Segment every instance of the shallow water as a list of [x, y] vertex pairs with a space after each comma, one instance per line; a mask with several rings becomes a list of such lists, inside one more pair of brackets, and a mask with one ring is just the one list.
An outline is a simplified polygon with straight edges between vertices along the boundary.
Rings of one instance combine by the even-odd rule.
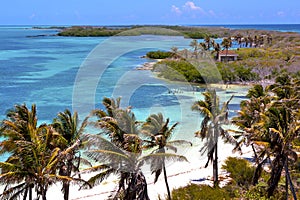
[[[162, 112], [166, 118], [170, 118], [171, 123], [180, 122], [176, 130], [175, 138], [194, 140], [194, 132], [199, 128], [201, 119], [198, 113], [192, 112], [190, 108], [194, 100], [202, 98], [201, 93], [204, 89], [194, 93], [192, 86], [186, 83], [171, 83], [157, 78], [149, 71], [139, 71], [134, 69], [149, 60], [142, 58], [149, 50], [168, 50], [174, 46], [181, 48], [189, 48], [190, 39], [186, 39], [182, 37], [154, 36], [115, 37], [107, 38], [78, 38], [53, 36], [57, 30], [35, 30], [22, 27], [1, 27], [0, 32], [1, 43], [0, 48], [0, 119], [4, 119], [6, 110], [13, 107], [15, 103], [25, 103], [29, 106], [33, 103], [37, 104], [39, 122], [50, 123], [57, 113], [63, 111], [67, 108], [78, 111], [82, 120], [92, 109], [101, 107], [101, 101], [104, 96], [111, 97], [117, 97], [122, 96], [122, 106], [132, 105], [138, 120], [145, 120], [148, 115], [153, 113]], [[239, 109], [239, 102], [244, 98], [247, 88], [243, 87], [236, 87], [218, 91], [222, 101], [227, 100], [232, 94], [236, 95], [230, 106], [230, 117]], [[27, 36], [48, 35], [40, 37], [29, 37]]]

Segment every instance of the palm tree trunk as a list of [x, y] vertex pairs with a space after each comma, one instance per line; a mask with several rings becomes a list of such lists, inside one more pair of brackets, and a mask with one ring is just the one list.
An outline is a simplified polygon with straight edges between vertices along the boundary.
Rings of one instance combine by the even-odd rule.
[[42, 200], [47, 200], [46, 195], [46, 189], [43, 189], [42, 194]]
[[252, 185], [254, 186], [258, 184], [258, 181], [260, 177], [262, 172], [262, 168], [263, 162], [262, 162], [258, 164], [255, 170], [252, 181]]
[[[286, 177], [285, 182], [285, 187], [286, 195], [286, 199], [288, 200], [289, 195], [288, 186], [289, 183], [288, 178], [286, 171], [285, 169], [285, 179]], [[286, 165], [286, 164], [285, 163], [285, 165]]]
[[30, 186], [29, 191], [29, 200], [32, 200], [32, 186]]
[[25, 190], [23, 198], [23, 200], [26, 200], [29, 188], [28, 186]]
[[[285, 164], [286, 180], [286, 185], [287, 183], [286, 188], [288, 189], [288, 183], [290, 186], [291, 190], [294, 200], [297, 200], [297, 198], [293, 184], [290, 177], [288, 166], [288, 160], [286, 160]], [[287, 189], [286, 191], [287, 195], [287, 200], [288, 198], [288, 191]]]
[[286, 160], [286, 156], [282, 154], [278, 154], [274, 160], [273, 159], [272, 165], [271, 176], [269, 180], [268, 179], [268, 184], [269, 186], [267, 190], [267, 196], [269, 199], [272, 195], [273, 197], [274, 192], [276, 189], [280, 180], [282, 170], [284, 167]]
[[228, 48], [226, 48], [226, 62], [228, 62]]
[[[70, 182], [68, 181], [66, 181], [66, 184], [65, 182], [63, 186], [64, 190], [64, 200], [69, 200], [69, 192]], [[68, 160], [67, 163], [67, 176], [70, 177], [71, 175], [72, 170], [73, 166], [73, 160], [72, 158]]]
[[254, 185], [254, 186], [258, 184], [258, 181], [261, 176], [262, 170], [263, 170], [263, 166], [266, 161], [268, 158], [268, 157], [266, 158], [260, 162], [258, 164], [255, 170], [252, 181], [252, 185]]
[[69, 198], [69, 182], [67, 182], [63, 184], [64, 186], [63, 185], [64, 189], [64, 200], [68, 200]]
[[163, 168], [164, 178], [167, 190], [168, 196], [168, 200], [171, 200], [171, 195], [168, 183], [167, 179], [167, 175], [165, 165], [165, 163], [163, 163]]
[[258, 157], [255, 149], [253, 144], [251, 144], [252, 149], [254, 153], [255, 159], [256, 161], [258, 158]]
[[217, 149], [218, 145], [217, 140], [214, 148], [214, 154], [215, 152], [213, 163], [213, 181], [214, 187], [217, 187], [219, 185], [218, 174], [218, 154]]

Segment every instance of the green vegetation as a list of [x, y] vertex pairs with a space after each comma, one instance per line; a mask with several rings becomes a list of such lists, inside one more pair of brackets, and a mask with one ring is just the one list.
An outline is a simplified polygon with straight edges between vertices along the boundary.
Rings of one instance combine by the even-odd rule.
[[[30, 109], [25, 105], [17, 105], [7, 113], [7, 118], [1, 122], [0, 133], [3, 139], [0, 143], [0, 154], [9, 153], [8, 159], [0, 163], [1, 170], [0, 181], [5, 187], [0, 199], [31, 199], [35, 198], [46, 200], [48, 189], [55, 183], [61, 183], [65, 200], [69, 200], [70, 184], [78, 184], [82, 188], [90, 188], [98, 185], [111, 175], [115, 174], [119, 175], [116, 192], [113, 198], [129, 200], [133, 199], [148, 200], [147, 181], [141, 169], [145, 163], [149, 163], [156, 183], [159, 176], [163, 173], [168, 195], [166, 199], [270, 199], [299, 198], [299, 178], [300, 166], [297, 154], [300, 148], [299, 92], [300, 84], [299, 79], [294, 79], [286, 74], [276, 77], [275, 83], [268, 86], [256, 85], [247, 92], [248, 99], [241, 102], [241, 111], [230, 121], [241, 128], [241, 131], [225, 130], [222, 125], [230, 123], [228, 116], [228, 108], [231, 98], [221, 106], [215, 91], [207, 91], [203, 93], [204, 99], [196, 102], [192, 105], [192, 109], [198, 111], [203, 117], [200, 128], [196, 135], [207, 140], [201, 151], [207, 151], [207, 166], [211, 160], [213, 164], [213, 177], [214, 187], [206, 186], [190, 185], [170, 191], [165, 162], [172, 161], [188, 161], [184, 156], [176, 154], [177, 144], [187, 145], [192, 143], [181, 140], [172, 140], [171, 135], [178, 124], [169, 125], [169, 119], [164, 119], [162, 114], [152, 114], [144, 122], [136, 120], [134, 113], [128, 108], [120, 108], [120, 98], [116, 99], [104, 98], [102, 102], [105, 108], [92, 111], [93, 119], [87, 118], [80, 123], [76, 111], [73, 115], [69, 110], [59, 113], [52, 124], [44, 124], [38, 125], [37, 112], [34, 104]], [[251, 145], [253, 150], [254, 160], [252, 164], [243, 159], [228, 157], [221, 169], [227, 171], [232, 180], [226, 187], [218, 188], [219, 178], [216, 164], [218, 160], [217, 145], [219, 135], [227, 141], [235, 145], [234, 150], [238, 150], [242, 144]], [[99, 129], [100, 134], [86, 134], [84, 130], [89, 124]], [[77, 173], [94, 173], [90, 180], [83, 180]], [[82, 150], [88, 159], [84, 159], [81, 155]], [[80, 170], [83, 163], [86, 169]], [[270, 165], [265, 164], [270, 161]]]
[[[178, 124], [178, 123], [173, 124], [170, 128], [168, 126], [169, 122], [169, 118], [164, 120], [163, 116], [160, 112], [159, 114], [153, 114], [148, 117], [143, 125], [142, 129], [143, 133], [147, 136], [145, 142], [149, 144], [145, 145], [147, 149], [153, 149], [154, 147], [158, 148], [156, 150], [152, 151], [152, 155], [156, 156], [157, 155], [165, 154], [169, 149], [176, 153], [177, 149], [174, 145], [192, 145], [192, 143], [184, 140], [171, 140], [173, 133], [173, 131]], [[158, 179], [163, 169], [164, 178], [167, 190], [168, 200], [171, 200], [171, 194], [168, 183], [167, 178], [167, 174], [165, 164], [165, 159], [161, 160], [160, 156], [159, 158], [152, 160], [150, 168], [155, 175], [154, 184]], [[159, 167], [156, 166], [159, 165]]]
[[223, 28], [204, 28], [196, 27], [174, 26], [146, 26], [116, 27], [103, 27], [81, 26], [73, 26], [75, 27], [64, 28], [57, 36], [62, 36], [85, 37], [99, 37], [119, 35], [126, 36], [134, 36], [151, 34], [152, 35], [158, 35], [179, 36], [183, 36], [188, 38], [199, 39], [207, 37], [207, 36], [213, 38], [218, 38], [220, 33], [225, 29]]
[[286, 179], [285, 187], [286, 193], [289, 187], [295, 197], [295, 190], [293, 181], [290, 175], [290, 165], [294, 165], [298, 157], [296, 153], [298, 147], [294, 141], [298, 141], [300, 133], [299, 114], [299, 86], [299, 79], [293, 79], [286, 74], [283, 74], [275, 79], [275, 83], [265, 88], [261, 85], [255, 85], [248, 93], [249, 100], [245, 100], [241, 102], [241, 110], [237, 117], [233, 118], [233, 122], [241, 128], [245, 134], [241, 136], [251, 141], [257, 165], [253, 178], [253, 186], [257, 185], [261, 176], [263, 167], [267, 160], [271, 159], [271, 171], [270, 176], [267, 182], [267, 197], [273, 196], [278, 188], [281, 177], [282, 171], [285, 171]]
[[217, 187], [219, 185], [218, 172], [218, 141], [220, 136], [224, 138], [235, 145], [236, 141], [228, 135], [227, 131], [222, 128], [222, 125], [228, 124], [228, 107], [230, 100], [231, 102], [232, 97], [220, 107], [220, 102], [215, 90], [211, 91], [203, 92], [204, 100], [195, 101], [191, 108], [193, 111], [198, 111], [203, 119], [201, 123], [201, 129], [195, 133], [195, 136], [200, 137], [202, 140], [205, 139], [204, 147], [199, 151], [207, 153], [207, 161], [205, 165], [205, 169], [208, 166], [209, 162], [213, 162], [213, 179], [214, 187]]
[[190, 185], [176, 189], [172, 191], [172, 196], [173, 200], [197, 200], [227, 200], [231, 199], [229, 193], [226, 191], [220, 188], [213, 188], [211, 187], [206, 185], [202, 185], [190, 184]]
[[251, 184], [252, 184], [252, 180], [255, 169], [253, 166], [251, 166], [250, 162], [242, 158], [240, 158], [230, 157], [226, 159], [224, 165], [222, 165], [222, 169], [223, 169], [230, 173], [230, 178], [232, 178], [232, 183], [230, 184], [233, 184], [243, 188], [248, 189]]
[[[186, 157], [176, 154], [176, 144], [191, 145], [191, 143], [181, 140], [172, 140], [172, 135], [177, 123], [170, 125], [170, 120], [159, 113], [151, 115], [144, 121], [137, 121], [130, 107], [120, 108], [120, 98], [116, 99], [104, 98], [102, 103], [106, 109], [96, 109], [91, 112], [92, 118], [86, 118], [80, 123], [76, 112], [72, 113], [68, 110], [59, 113], [52, 123], [38, 125], [37, 110], [35, 104], [29, 109], [25, 104], [16, 106], [7, 112], [6, 118], [1, 122], [0, 135], [3, 139], [0, 143], [0, 155], [8, 154], [8, 159], [1, 163], [0, 183], [6, 188], [0, 196], [1, 199], [39, 199], [46, 200], [48, 190], [54, 183], [61, 183], [64, 200], [69, 200], [70, 184], [78, 184], [82, 188], [90, 188], [100, 184], [111, 175], [118, 174], [117, 191], [112, 198], [128, 200], [148, 200], [147, 181], [141, 169], [148, 162], [156, 182], [162, 172], [168, 193], [167, 199], [277, 199], [300, 198], [300, 162], [297, 155], [300, 149], [300, 92], [299, 51], [300, 41], [299, 36], [292, 33], [271, 34], [256, 31], [250, 32], [222, 29], [195, 28], [176, 26], [160, 26], [156, 29], [137, 27], [74, 27], [65, 29], [58, 35], [67, 36], [110, 36], [123, 33], [127, 35], [154, 34], [178, 35], [178, 30], [186, 36], [205, 39], [202, 43], [192, 40], [190, 45], [192, 50], [172, 48], [170, 52], [154, 51], [147, 54], [149, 58], [164, 59], [156, 64], [153, 69], [159, 76], [170, 80], [197, 83], [213, 83], [221, 81], [219, 75], [215, 73], [215, 66], [208, 57], [212, 56], [217, 59], [222, 47], [227, 51], [235, 41], [242, 47], [236, 51], [240, 60], [234, 61], [217, 62], [217, 68], [226, 83], [256, 81], [270, 79], [275, 83], [268, 85], [255, 85], [248, 91], [247, 100], [240, 102], [240, 111], [232, 120], [228, 119], [228, 108], [231, 98], [221, 106], [215, 89], [203, 93], [204, 99], [194, 102], [191, 109], [200, 113], [202, 119], [200, 128], [195, 135], [206, 140], [200, 152], [207, 152], [207, 160], [205, 167], [213, 162], [213, 179], [214, 187], [193, 184], [170, 191], [165, 164], [168, 161], [187, 161]], [[231, 182], [223, 188], [219, 188], [218, 159], [218, 141], [220, 135], [226, 142], [234, 144], [234, 150], [239, 150], [243, 144], [253, 148], [254, 163], [250, 163], [244, 159], [228, 158], [222, 167], [230, 174]], [[100, 131], [99, 135], [86, 134], [85, 129], [89, 124]], [[94, 173], [90, 180], [82, 180], [79, 173]], [[226, 130], [223, 125], [236, 124], [241, 130]], [[217, 44], [211, 37], [226, 37], [221, 44]], [[83, 151], [87, 160], [80, 155]], [[83, 163], [87, 168], [80, 170]], [[285, 48], [282, 43], [290, 46]], [[166, 31], [160, 28], [172, 29]]]
[[151, 59], [164, 59], [173, 57], [173, 53], [172, 52], [168, 52], [157, 50], [159, 51], [153, 51], [147, 52], [146, 56]]
[[153, 70], [155, 72], [159, 72], [158, 76], [161, 77], [174, 81], [185, 81], [197, 83], [202, 83], [205, 81], [204, 80], [197, 69], [190, 63], [183, 60], [178, 61], [172, 60], [165, 60], [160, 62], [159, 62], [154, 65]]
[[222, 80], [226, 83], [234, 83], [253, 82], [258, 81], [260, 80], [259, 75], [259, 74], [253, 71], [253, 68], [243, 65], [238, 65], [240, 64], [236, 62], [228, 63], [219, 62], [218, 64], [217, 62], [217, 67], [222, 77]]
[[58, 32], [58, 36], [64, 36], [83, 37], [100, 37], [109, 36], [113, 36], [120, 33], [125, 30], [128, 30], [126, 29], [122, 30], [118, 29], [109, 29], [105, 27], [101, 27], [97, 28], [91, 27], [86, 27], [77, 26], [73, 27], [64, 29], [59, 33]]
[[[225, 37], [221, 43], [218, 43], [207, 35], [203, 39], [200, 43], [196, 40], [192, 40], [190, 44], [191, 49], [179, 49], [173, 46], [171, 50], [174, 55], [166, 56], [165, 60], [158, 63], [154, 67], [154, 72], [158, 72], [158, 76], [174, 81], [185, 81], [193, 83], [217, 83], [222, 80], [226, 83], [234, 83], [257, 82], [266, 80], [273, 81], [279, 74], [286, 73], [295, 77], [299, 77], [300, 53], [299, 49], [300, 41], [299, 35], [295, 34], [280, 33], [274, 32], [273, 34], [261, 32], [255, 32], [251, 34], [261, 34], [259, 35], [250, 36], [250, 32], [245, 33], [249, 36], [243, 36], [241, 31], [232, 37]], [[225, 59], [221, 63], [218, 59], [221, 51], [228, 52], [233, 43], [241, 47], [234, 51], [238, 55], [238, 59], [234, 61], [229, 61]], [[280, 46], [282, 42], [277, 40], [279, 38], [286, 40], [288, 48], [284, 48]], [[154, 58], [159, 56], [160, 52], [152, 52]], [[220, 75], [212, 69], [216, 68], [212, 65], [216, 65]], [[288, 38], [281, 36], [287, 34]], [[163, 54], [160, 58], [164, 58]]]
[[216, 82], [220, 80], [219, 74], [215, 74], [215, 68], [211, 67], [210, 63], [204, 62], [194, 65], [184, 60], [164, 60], [155, 64], [153, 68], [153, 71], [158, 73], [158, 76], [169, 80], [176, 81], [181, 81], [193, 83], [205, 83], [209, 81], [210, 82]]
[[[169, 141], [176, 124], [168, 128], [169, 119], [164, 120], [162, 114], [152, 115], [143, 123], [136, 121], [134, 113], [128, 108], [120, 109], [120, 98], [115, 99], [103, 98], [104, 111], [97, 109], [91, 112], [99, 120], [90, 122], [88, 117], [80, 125], [77, 112], [72, 115], [69, 110], [59, 113], [52, 124], [44, 124], [37, 126], [38, 122], [35, 104], [29, 110], [26, 105], [17, 105], [7, 113], [7, 119], [2, 121], [0, 134], [4, 139], [0, 144], [0, 154], [9, 153], [8, 159], [0, 164], [1, 170], [0, 181], [5, 187], [0, 199], [27, 199], [32, 200], [33, 198], [46, 200], [49, 187], [53, 184], [58, 182], [62, 183], [62, 190], [65, 200], [69, 199], [69, 189], [71, 183], [81, 184], [81, 188], [90, 188], [99, 184], [109, 176], [113, 174], [120, 174], [118, 191], [115, 195], [115, 199], [133, 199], [148, 200], [147, 184], [141, 168], [145, 163], [151, 163], [151, 168], [155, 174], [156, 181], [163, 170], [166, 184], [169, 191], [166, 173], [165, 162], [172, 161], [187, 161], [186, 157], [172, 153], [166, 152], [165, 147], [176, 150], [175, 144], [192, 144], [183, 140]], [[90, 167], [83, 170], [82, 173], [99, 172], [86, 181], [77, 176], [82, 163]], [[104, 135], [87, 134], [83, 131], [90, 123], [94, 124]], [[82, 158], [79, 150], [83, 151], [89, 160]], [[144, 150], [151, 149], [152, 153], [145, 154]], [[91, 165], [90, 160], [94, 160], [95, 166]]]

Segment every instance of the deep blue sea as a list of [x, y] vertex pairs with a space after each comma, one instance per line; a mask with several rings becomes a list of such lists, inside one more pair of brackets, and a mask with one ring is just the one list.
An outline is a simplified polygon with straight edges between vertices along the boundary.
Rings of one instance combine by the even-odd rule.
[[[142, 58], [149, 50], [168, 50], [174, 46], [181, 48], [189, 48], [190, 40], [183, 37], [153, 36], [107, 37], [98, 38], [94, 37], [62, 37], [54, 36], [59, 30], [35, 29], [30, 26], [0, 26], [0, 120], [5, 118], [6, 111], [18, 103], [25, 103], [29, 106], [34, 102], [37, 106], [40, 123], [45, 122], [50, 123], [57, 113], [67, 108], [78, 111], [82, 117], [88, 114], [91, 109], [101, 107], [101, 101], [104, 96], [113, 97], [122, 96], [124, 106], [131, 105], [139, 120], [144, 120], [150, 113], [162, 112], [166, 117], [170, 117], [172, 122], [179, 121], [182, 127], [187, 126], [191, 131], [186, 137], [193, 137], [193, 131], [199, 127], [198, 114], [190, 111], [191, 104], [197, 99], [201, 98], [201, 91], [195, 93], [189, 84], [170, 83], [157, 78], [149, 71], [139, 71], [135, 68], [150, 60]], [[222, 25], [222, 26], [236, 29], [241, 28], [262, 29], [300, 32], [300, 25]], [[235, 97], [231, 104], [232, 111], [239, 110], [239, 102], [245, 97], [246, 88], [229, 88], [218, 93], [226, 99], [234, 93]]]
[[191, 25], [194, 26], [200, 26], [219, 27], [223, 27], [233, 29], [247, 29], [266, 30], [276, 31], [287, 32], [295, 32], [300, 33], [300, 24], [235, 24], [231, 25]]

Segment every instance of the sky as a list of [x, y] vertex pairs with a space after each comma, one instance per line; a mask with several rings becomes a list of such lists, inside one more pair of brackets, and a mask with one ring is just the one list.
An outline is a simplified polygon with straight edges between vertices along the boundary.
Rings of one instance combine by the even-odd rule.
[[239, 0], [175, 0], [108, 0], [104, 1], [100, 0], [8, 0], [1, 2], [0, 13], [0, 25], [134, 25], [157, 24], [180, 25], [237, 24], [290, 24], [288, 23], [300, 24], [300, 0], [251, 0], [247, 1]]

